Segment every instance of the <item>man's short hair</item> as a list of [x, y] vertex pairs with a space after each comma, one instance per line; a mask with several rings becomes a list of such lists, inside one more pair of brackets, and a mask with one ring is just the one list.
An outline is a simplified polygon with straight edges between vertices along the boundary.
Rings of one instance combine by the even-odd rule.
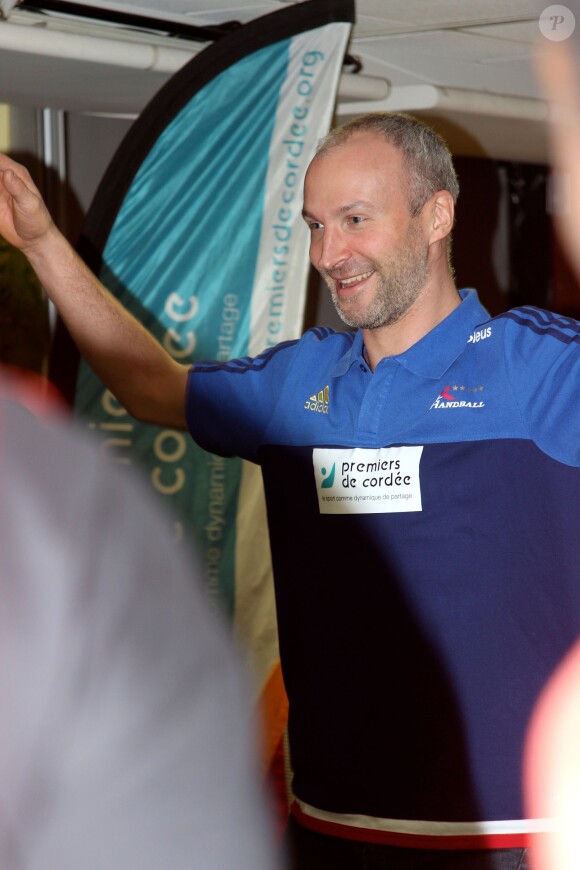
[[433, 193], [439, 190], [448, 190], [456, 203], [459, 192], [459, 184], [449, 149], [443, 139], [430, 127], [413, 117], [404, 113], [375, 112], [360, 116], [334, 129], [320, 141], [314, 157], [323, 156], [332, 149], [343, 144], [353, 135], [360, 132], [376, 132], [382, 134], [385, 138], [402, 152], [408, 175], [409, 209], [412, 216], [416, 216]]

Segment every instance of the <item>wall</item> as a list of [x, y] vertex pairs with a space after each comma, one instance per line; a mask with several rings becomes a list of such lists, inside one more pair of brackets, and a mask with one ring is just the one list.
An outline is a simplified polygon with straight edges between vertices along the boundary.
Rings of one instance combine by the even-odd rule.
[[0, 151], [7, 152], [10, 146], [9, 131], [9, 106], [0, 104]]

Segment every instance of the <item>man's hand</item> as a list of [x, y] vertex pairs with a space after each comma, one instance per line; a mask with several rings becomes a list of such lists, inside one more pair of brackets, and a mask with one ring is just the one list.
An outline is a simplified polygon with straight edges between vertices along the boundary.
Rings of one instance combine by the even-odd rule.
[[0, 153], [0, 236], [25, 254], [47, 294], [59, 312], [83, 357], [130, 414], [141, 420], [170, 428], [187, 429], [184, 411], [188, 367], [173, 360], [146, 329], [117, 300], [88, 268], [53, 222], [39, 192], [25, 168]]
[[7, 242], [26, 253], [47, 236], [54, 224], [42, 199], [27, 170], [3, 154], [0, 154], [0, 234]]
[[571, 262], [575, 267], [577, 275], [580, 281], [580, 69], [574, 57], [572, 44], [556, 43], [539, 46], [536, 55], [536, 69], [542, 90], [550, 105], [550, 126], [551, 162], [561, 180], [565, 201], [561, 210], [556, 216], [559, 231]]

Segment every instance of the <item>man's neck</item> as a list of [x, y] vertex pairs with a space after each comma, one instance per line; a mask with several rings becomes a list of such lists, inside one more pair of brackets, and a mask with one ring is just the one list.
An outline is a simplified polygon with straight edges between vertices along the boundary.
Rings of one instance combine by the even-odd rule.
[[363, 337], [365, 349], [365, 356], [370, 367], [373, 372], [380, 360], [386, 357], [399, 355], [418, 342], [448, 316], [461, 302], [461, 298], [450, 275], [444, 286], [435, 288], [427, 286], [403, 318], [393, 324], [373, 329], [363, 329]]

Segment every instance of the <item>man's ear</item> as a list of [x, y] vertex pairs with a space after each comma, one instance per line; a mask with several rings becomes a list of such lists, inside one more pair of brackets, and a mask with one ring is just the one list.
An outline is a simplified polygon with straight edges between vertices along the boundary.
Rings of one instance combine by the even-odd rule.
[[429, 201], [428, 220], [429, 241], [432, 243], [445, 238], [451, 233], [454, 222], [454, 204], [452, 195], [446, 190], [441, 190], [432, 195]]

